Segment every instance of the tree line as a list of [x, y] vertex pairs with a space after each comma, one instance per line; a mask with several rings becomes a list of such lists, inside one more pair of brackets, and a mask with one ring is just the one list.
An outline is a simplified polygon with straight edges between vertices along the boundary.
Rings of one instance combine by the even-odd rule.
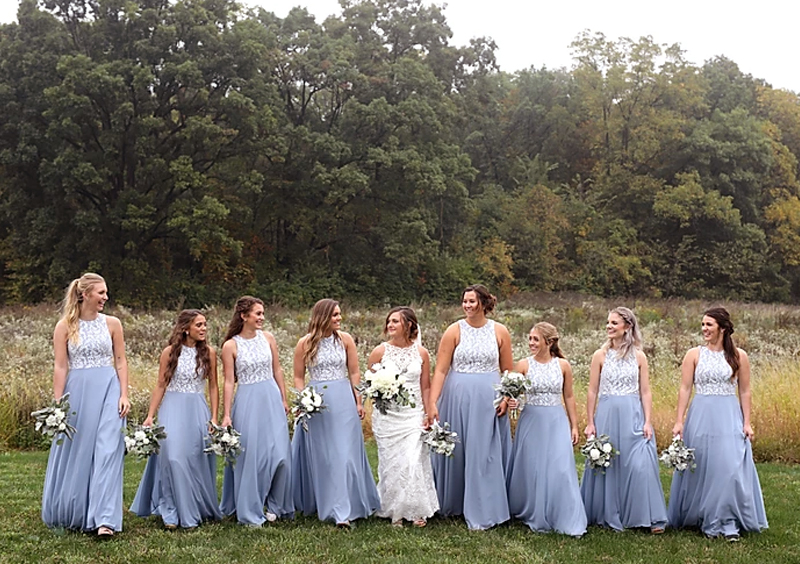
[[223, 0], [21, 0], [17, 23], [0, 26], [0, 292], [5, 303], [33, 302], [56, 298], [70, 280], [86, 270], [101, 272], [117, 300], [140, 306], [213, 303], [250, 291], [267, 300], [307, 303], [326, 295], [395, 301], [452, 297], [467, 283], [480, 280], [506, 295], [519, 290], [579, 291], [600, 295], [629, 294], [794, 302], [800, 298], [800, 97], [741, 72], [735, 62], [720, 56], [698, 66], [687, 61], [679, 45], [658, 44], [652, 37], [612, 39], [586, 30], [572, 42], [573, 69], [532, 68], [508, 74], [497, 67], [494, 41], [482, 37], [456, 47], [441, 8], [413, 0], [341, 0], [342, 13], [319, 22], [303, 8], [293, 9], [285, 18]]

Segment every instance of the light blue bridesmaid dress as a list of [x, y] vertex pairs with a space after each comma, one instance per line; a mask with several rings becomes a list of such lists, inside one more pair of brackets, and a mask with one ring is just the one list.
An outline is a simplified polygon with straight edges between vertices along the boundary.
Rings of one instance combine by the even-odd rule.
[[512, 461], [508, 476], [508, 494], [510, 513], [537, 532], [554, 531], [573, 536], [582, 536], [586, 531], [587, 519], [579, 487], [569, 422], [561, 401], [563, 389], [563, 374], [558, 357], [545, 364], [538, 363], [533, 357], [529, 357], [527, 375], [532, 384], [526, 394], [526, 404], [518, 420], [512, 453]]
[[463, 515], [470, 529], [487, 529], [510, 519], [506, 487], [506, 470], [510, 463], [511, 449], [510, 425], [507, 416], [497, 417], [493, 403], [495, 396], [494, 385], [499, 384], [499, 353], [493, 320], [489, 320], [480, 328], [471, 327], [465, 320], [459, 320], [460, 340], [454, 352], [450, 371], [446, 378], [438, 405], [440, 420], [449, 423], [461, 440], [451, 457], [433, 454], [432, 462], [441, 516]]
[[160, 454], [150, 456], [130, 510], [139, 516], [160, 515], [165, 525], [172, 525], [188, 528], [197, 527], [203, 520], [217, 520], [222, 517], [218, 507], [216, 483], [216, 456], [203, 452], [210, 414], [204, 395], [206, 381], [201, 368], [198, 374], [196, 363], [197, 353], [195, 348], [182, 346], [176, 369], [168, 385], [158, 413], [158, 423], [164, 426], [167, 437], [161, 443]]
[[232, 411], [232, 426], [241, 433], [241, 442], [243, 449], [234, 466], [225, 466], [221, 508], [224, 515], [236, 513], [239, 523], [260, 527], [268, 517], [292, 517], [295, 510], [291, 494], [291, 473], [292, 463], [287, 421], [280, 391], [274, 377], [272, 352], [264, 333], [259, 330], [254, 338], [245, 339], [238, 335], [233, 337], [237, 347], [235, 366], [238, 384]]
[[67, 375], [65, 393], [69, 393], [70, 407], [75, 413], [70, 422], [76, 430], [72, 440], [65, 438], [60, 445], [52, 442], [45, 479], [42, 506], [42, 518], [46, 526], [88, 531], [104, 526], [117, 531], [122, 531], [122, 492], [125, 419], [120, 419], [118, 411], [120, 385], [115, 368], [112, 341], [105, 315], [101, 314], [92, 321], [79, 320], [79, 339], [78, 343], [68, 342], [69, 371]]
[[742, 409], [736, 395], [737, 381], [731, 380], [732, 369], [725, 359], [724, 351], [713, 351], [701, 346], [694, 376], [695, 394], [686, 418], [683, 438], [687, 447], [694, 448], [697, 467], [694, 471], [673, 472], [669, 509], [670, 524], [675, 527], [698, 527], [708, 536], [736, 536], [742, 531], [759, 531], [768, 527], [759, 479], [753, 459], [751, 443], [744, 433]]
[[380, 506], [380, 501], [365, 449], [362, 429], [347, 368], [346, 353], [341, 340], [332, 335], [320, 340], [316, 363], [308, 369], [311, 379], [309, 384], [322, 394], [326, 409], [310, 418], [306, 432], [301, 425], [295, 428], [292, 443], [294, 470], [292, 483], [295, 507], [307, 515], [317, 513], [320, 520], [344, 523], [373, 514]]
[[618, 530], [637, 527], [654, 528], [664, 528], [667, 523], [666, 505], [660, 480], [655, 434], [648, 441], [643, 436], [644, 417], [639, 388], [639, 366], [633, 349], [625, 358], [620, 358], [616, 350], [608, 348], [600, 377], [599, 398], [595, 416], [595, 425], [598, 436], [607, 433], [611, 442], [620, 453], [613, 460], [605, 474], [591, 469], [587, 460], [581, 486], [581, 491], [589, 524], [596, 524]]

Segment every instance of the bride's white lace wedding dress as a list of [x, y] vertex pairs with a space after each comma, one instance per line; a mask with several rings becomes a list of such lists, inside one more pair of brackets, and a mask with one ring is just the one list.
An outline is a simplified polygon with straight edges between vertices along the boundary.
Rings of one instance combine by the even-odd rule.
[[420, 377], [422, 369], [422, 361], [417, 344], [402, 349], [385, 342], [383, 361], [389, 360], [396, 364], [401, 371], [415, 407], [393, 405], [384, 415], [375, 409], [372, 414], [373, 433], [377, 443], [379, 463], [378, 469], [379, 479], [378, 487], [381, 503], [377, 516], [389, 518], [395, 523], [401, 520], [418, 521], [431, 517], [439, 508], [430, 460], [429, 448], [422, 442], [421, 436], [424, 414], [420, 385]]

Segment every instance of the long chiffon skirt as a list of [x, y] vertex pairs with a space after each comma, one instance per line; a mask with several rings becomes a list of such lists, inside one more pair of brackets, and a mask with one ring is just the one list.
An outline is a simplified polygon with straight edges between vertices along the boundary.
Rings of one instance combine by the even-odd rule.
[[118, 407], [120, 387], [115, 368], [109, 366], [69, 370], [64, 393], [70, 393], [70, 406], [75, 413], [69, 422], [77, 429], [72, 440], [65, 438], [59, 446], [54, 439], [49, 455], [42, 502], [42, 518], [46, 526], [89, 531], [105, 526], [117, 531], [122, 531], [122, 491], [125, 419], [119, 418]]
[[239, 384], [232, 411], [233, 427], [241, 433], [241, 442], [243, 449], [234, 466], [226, 466], [224, 474], [221, 509], [226, 516], [236, 513], [238, 521], [243, 524], [259, 526], [266, 520], [265, 509], [278, 517], [293, 517], [295, 508], [292, 499], [291, 487], [292, 463], [287, 421], [279, 388], [273, 379], [250, 384]]
[[675, 527], [697, 527], [710, 536], [739, 534], [740, 531], [759, 531], [768, 527], [759, 479], [752, 456], [751, 442], [744, 436], [742, 411], [736, 396], [695, 395], [687, 415], [684, 431], [684, 441], [688, 447], [695, 448], [695, 459], [697, 467], [694, 471], [674, 472], [672, 482], [669, 509], [670, 524]]
[[308, 432], [301, 426], [296, 426], [292, 442], [292, 453], [294, 465], [292, 485], [296, 509], [306, 515], [317, 514], [320, 520], [340, 523], [370, 516], [380, 507], [380, 501], [365, 449], [361, 421], [358, 416], [352, 386], [348, 379], [321, 382], [312, 380], [309, 384], [322, 394], [326, 409], [315, 415], [308, 422]]
[[510, 464], [511, 450], [510, 426], [507, 416], [497, 417], [493, 404], [495, 393], [493, 386], [499, 383], [499, 373], [460, 373], [451, 371], [446, 379], [439, 403], [439, 414], [441, 422], [450, 422], [451, 430], [457, 433], [462, 442], [456, 446], [452, 458], [432, 453], [432, 462], [441, 516], [463, 515], [470, 529], [486, 529], [507, 521], [510, 517], [506, 488], [506, 470]]
[[380, 500], [380, 509], [376, 515], [396, 521], [404, 519], [410, 521], [426, 519], [432, 516], [438, 509], [439, 505], [433, 478], [429, 447], [422, 442], [423, 409], [420, 400], [415, 407], [394, 407], [383, 414], [374, 408], [372, 415], [372, 429], [378, 447], [379, 473], [378, 489]]
[[644, 420], [640, 397], [636, 395], [621, 396], [600, 396], [595, 417], [595, 423], [598, 435], [607, 434], [615, 448], [620, 452], [613, 460], [605, 474], [591, 469], [587, 461], [583, 476], [581, 491], [589, 524], [596, 524], [618, 530], [637, 527], [665, 527], [667, 523], [667, 511], [660, 479], [655, 437], [645, 441], [642, 431]]
[[512, 461], [508, 476], [508, 496], [511, 515], [521, 520], [536, 532], [554, 531], [573, 536], [582, 536], [586, 531], [587, 519], [580, 492], [568, 419], [562, 406], [540, 406], [528, 405], [524, 409], [518, 421], [512, 453]]
[[203, 452], [210, 413], [203, 394], [166, 391], [158, 413], [158, 424], [164, 426], [167, 437], [161, 443], [160, 454], [150, 456], [130, 510], [139, 516], [159, 515], [165, 524], [189, 528], [198, 526], [203, 520], [217, 520], [222, 517], [218, 507], [216, 480], [216, 456]]

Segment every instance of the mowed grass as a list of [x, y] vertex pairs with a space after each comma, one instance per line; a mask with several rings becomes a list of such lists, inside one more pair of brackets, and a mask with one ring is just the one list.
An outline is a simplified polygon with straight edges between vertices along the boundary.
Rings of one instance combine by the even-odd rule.
[[[206, 524], [192, 531], [165, 532], [158, 518], [143, 519], [126, 512], [123, 532], [110, 541], [98, 541], [93, 535], [49, 530], [40, 521], [41, 490], [47, 457], [47, 452], [6, 452], [0, 456], [0, 562], [46, 564], [184, 562], [194, 564], [230, 562], [297, 563], [443, 563], [447, 562], [558, 563], [596, 562], [601, 563], [685, 564], [716, 563], [737, 564], [800, 563], [800, 523], [795, 514], [800, 502], [800, 466], [775, 463], [758, 464], [770, 528], [760, 534], [747, 534], [738, 545], [703, 537], [698, 531], [668, 531], [657, 537], [645, 531], [614, 532], [591, 526], [584, 538], [576, 539], [555, 534], [535, 534], [517, 521], [486, 531], [468, 531], [462, 519], [432, 519], [426, 529], [394, 528], [385, 520], [374, 518], [358, 521], [355, 530], [340, 530], [313, 517], [300, 517], [267, 525], [260, 529], [245, 528], [230, 520]], [[140, 460], [126, 459], [124, 505], [129, 507], [145, 465]], [[372, 465], [376, 468], [374, 442], [367, 442]], [[665, 491], [669, 492], [669, 474], [661, 472]]]

